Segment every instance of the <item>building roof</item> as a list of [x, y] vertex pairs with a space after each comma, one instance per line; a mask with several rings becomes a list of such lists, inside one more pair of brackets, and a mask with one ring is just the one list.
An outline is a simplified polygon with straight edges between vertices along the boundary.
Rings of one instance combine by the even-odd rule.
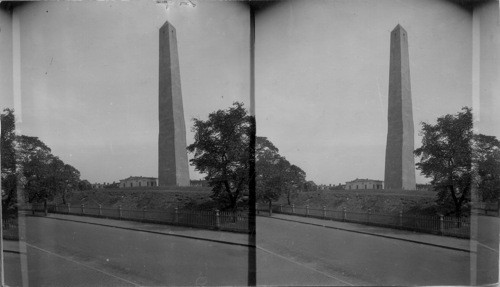
[[356, 178], [355, 180], [346, 182], [346, 183], [350, 183], [365, 182], [384, 182], [380, 180], [368, 179], [360, 179]]
[[158, 178], [153, 177], [149, 177], [137, 176], [131, 176], [125, 179], [120, 180], [120, 181], [135, 180], [142, 180], [140, 179], [152, 180], [152, 179], [156, 180]]

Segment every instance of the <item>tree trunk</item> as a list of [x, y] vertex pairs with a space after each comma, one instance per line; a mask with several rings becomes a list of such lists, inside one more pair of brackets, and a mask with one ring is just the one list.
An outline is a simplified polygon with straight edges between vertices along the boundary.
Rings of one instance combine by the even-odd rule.
[[62, 197], [63, 204], [66, 205], [67, 201], [66, 203], [66, 190], [63, 190]]
[[46, 216], [48, 213], [47, 198], [45, 198], [44, 201], [44, 210]]
[[461, 207], [459, 204], [457, 207], [456, 205], [456, 210], [455, 210], [457, 221], [456, 227], [459, 228], [461, 227]]
[[269, 205], [269, 216], [272, 216], [272, 201], [270, 200], [268, 201]]

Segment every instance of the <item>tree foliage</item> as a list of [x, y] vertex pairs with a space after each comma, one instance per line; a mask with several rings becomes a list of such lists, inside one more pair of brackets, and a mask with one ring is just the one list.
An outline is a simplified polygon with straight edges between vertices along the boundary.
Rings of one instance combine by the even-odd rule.
[[16, 191], [17, 186], [15, 141], [16, 134], [15, 133], [15, 119], [13, 110], [6, 108], [0, 117], [1, 121], [1, 135], [0, 139], [1, 151], [1, 176], [2, 198], [2, 208], [4, 214], [8, 215], [16, 213], [16, 204], [17, 200]]
[[474, 183], [477, 189], [479, 197], [478, 200], [486, 202], [498, 202], [500, 193], [500, 142], [493, 136], [479, 134], [474, 136], [473, 147], [473, 161], [475, 169], [475, 177]]
[[51, 153], [51, 149], [37, 137], [22, 135], [16, 135], [15, 130], [15, 118], [12, 110], [6, 109], [2, 115], [1, 151], [2, 161], [2, 190], [4, 194], [2, 203], [5, 211], [15, 209], [15, 204], [17, 197], [17, 188], [20, 187], [24, 192], [25, 199], [29, 202], [44, 202], [54, 199], [55, 195], [60, 195], [65, 203], [66, 199], [66, 195], [68, 191], [79, 187], [80, 181], [80, 172], [74, 167], [65, 163], [59, 158]]
[[92, 184], [87, 180], [81, 180], [78, 184], [78, 190], [84, 191], [82, 190], [88, 190], [92, 189]]
[[288, 204], [291, 204], [291, 197], [292, 193], [298, 190], [305, 182], [306, 175], [304, 171], [295, 165], [291, 164], [286, 158], [280, 155], [278, 148], [273, 145], [266, 137], [256, 137], [256, 197], [259, 201], [268, 203], [271, 207], [272, 202], [278, 200], [283, 193], [286, 193]]
[[422, 122], [422, 146], [415, 150], [415, 155], [420, 157], [420, 162], [416, 164], [418, 169], [427, 177], [432, 179], [431, 183], [437, 191], [437, 203], [450, 213], [454, 213], [457, 217], [461, 216], [463, 208], [470, 202], [472, 185], [476, 183], [480, 194], [487, 198], [498, 197], [498, 174], [500, 163], [499, 144], [495, 137], [473, 133], [473, 124], [471, 108], [465, 107], [455, 115], [448, 115], [438, 118], [435, 125]]
[[235, 102], [232, 107], [226, 110], [220, 110], [210, 113], [207, 120], [193, 119], [194, 123], [193, 130], [195, 133], [195, 142], [187, 147], [189, 152], [194, 153], [194, 158], [189, 161], [195, 166], [197, 171], [206, 174], [205, 178], [212, 188], [212, 198], [221, 204], [223, 208], [235, 209], [243, 193], [248, 191], [249, 171], [249, 146], [251, 123], [251, 118], [248, 114], [242, 103]]

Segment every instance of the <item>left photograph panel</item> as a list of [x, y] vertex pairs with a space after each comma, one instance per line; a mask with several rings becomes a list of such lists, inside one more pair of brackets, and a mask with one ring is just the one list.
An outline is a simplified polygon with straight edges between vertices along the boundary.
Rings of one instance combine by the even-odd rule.
[[251, 159], [250, 137], [253, 129], [250, 111], [251, 69], [250, 8], [242, 1], [160, 0], [135, 2], [0, 2], [0, 68], [2, 232], [1, 286], [152, 286], [247, 285], [253, 281], [251, 272], [254, 228], [249, 217], [249, 171]]

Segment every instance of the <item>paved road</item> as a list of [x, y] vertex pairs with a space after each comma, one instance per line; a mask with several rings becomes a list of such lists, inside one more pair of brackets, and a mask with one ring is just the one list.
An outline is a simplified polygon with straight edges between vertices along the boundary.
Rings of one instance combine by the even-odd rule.
[[247, 285], [248, 252], [246, 247], [148, 233], [38, 217], [26, 217], [28, 270], [30, 286], [99, 286], [170, 285], [181, 286], [210, 285]]
[[[346, 284], [360, 285], [470, 285], [470, 254], [462, 251], [457, 251], [419, 244], [338, 230], [334, 230], [311, 225], [259, 217], [257, 221], [258, 234], [257, 243], [259, 247], [277, 253], [306, 267], [346, 282]], [[301, 283], [276, 272], [274, 277], [268, 276], [269, 270], [276, 270], [276, 266], [267, 265], [258, 257], [257, 282], [264, 284], [291, 285], [301, 285]]]
[[[183, 238], [40, 217], [27, 217], [27, 254], [30, 286], [114, 286], [159, 285], [193, 286], [198, 285], [247, 285], [248, 247], [187, 238]], [[469, 285], [469, 253], [401, 241], [285, 221], [258, 217], [257, 282], [261, 285], [410, 285]], [[6, 269], [7, 283], [13, 286], [20, 285], [20, 275]], [[18, 262], [14, 254], [6, 254], [7, 264]]]

